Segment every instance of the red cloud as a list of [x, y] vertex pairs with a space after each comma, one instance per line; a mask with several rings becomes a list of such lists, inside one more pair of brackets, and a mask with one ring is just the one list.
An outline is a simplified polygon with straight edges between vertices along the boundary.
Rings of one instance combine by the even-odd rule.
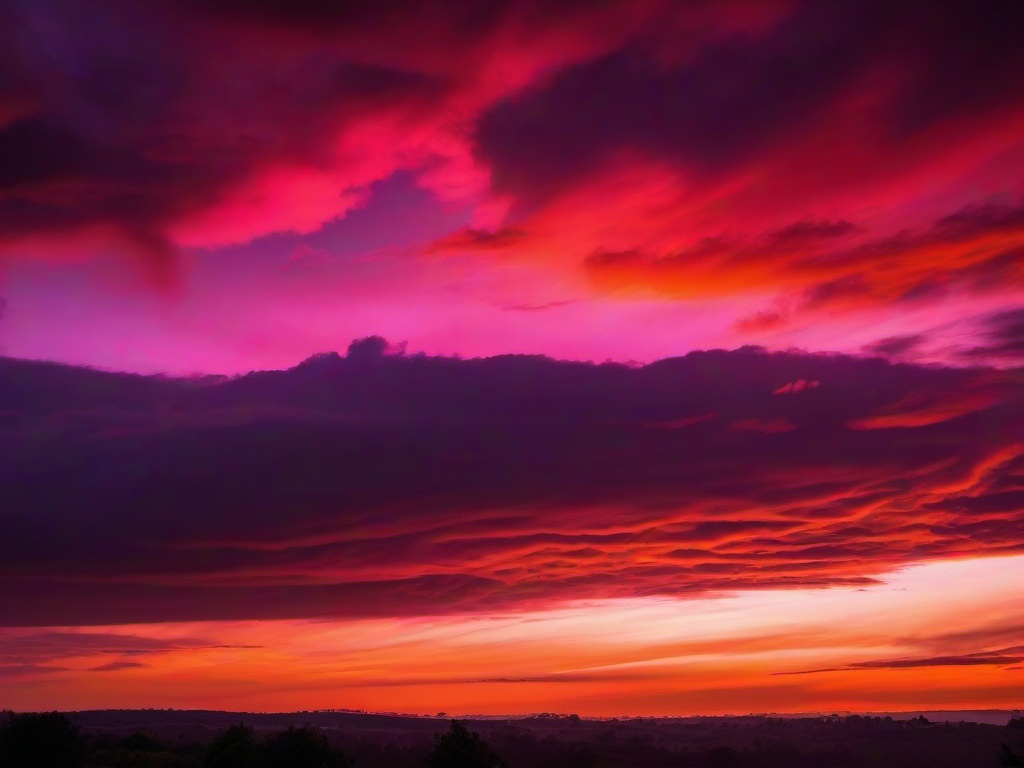
[[913, 393], [895, 403], [880, 409], [872, 415], [849, 422], [849, 428], [860, 430], [904, 428], [916, 428], [936, 424], [987, 409], [998, 404], [1001, 400], [999, 392], [991, 391], [966, 391], [953, 394], [944, 392], [936, 393]]
[[[652, 2], [588, 5], [512, 0], [442, 11], [432, 2], [411, 3], [403, 14], [281, 4], [133, 4], [102, 0], [80, 15], [61, 7], [21, 7], [2, 33], [9, 80], [0, 127], [2, 251], [43, 256], [126, 250], [140, 254], [155, 280], [173, 281], [179, 248], [241, 242], [275, 231], [308, 232], [364, 203], [371, 183], [403, 170], [441, 197], [478, 205], [478, 222], [427, 246], [428, 253], [513, 251], [524, 258], [579, 265], [600, 289], [694, 298], [770, 291], [785, 296], [788, 311], [769, 310], [739, 323], [740, 332], [771, 330], [802, 314], [937, 298], [951, 291], [1024, 291], [1018, 252], [1024, 241], [1019, 207], [1024, 103], [1014, 84], [1024, 73], [1024, 54], [1004, 34], [1022, 24], [1020, 4], [954, 2], [924, 21], [911, 10], [808, 2], [687, 4]], [[45, 44], [25, 47], [17, 32], [23, 29]]]
[[154, 273], [172, 274], [178, 248], [240, 242], [278, 231], [308, 232], [362, 204], [370, 184], [405, 168], [442, 196], [464, 198], [484, 191], [488, 174], [473, 161], [466, 128], [487, 104], [529, 84], [545, 73], [620, 44], [650, 17], [651, 8], [620, 5], [588, 10], [528, 2], [493, 3], [485, 15], [470, 6], [438, 13], [433, 3], [411, 4], [405, 13], [335, 12], [325, 5], [299, 14], [279, 5], [127, 4], [103, 0], [81, 14], [61, 6], [17, 8], [0, 33], [13, 92], [3, 94], [11, 108], [0, 114], [0, 219], [4, 224], [0, 247], [8, 252], [48, 255], [117, 248], [138, 254]]
[[[1024, 242], [1020, 210], [1024, 103], [1006, 75], [1024, 72], [1024, 55], [1006, 44], [1002, 24], [1021, 24], [1020, 7], [1004, 3], [985, 8], [955, 3], [946, 15], [919, 26], [897, 12], [802, 2], [780, 21], [742, 39], [706, 40], [691, 57], [665, 62], [628, 48], [579, 65], [498, 104], [483, 115], [478, 134], [480, 154], [490, 164], [496, 190], [513, 197], [514, 223], [530, 235], [515, 250], [538, 259], [581, 261], [599, 290], [690, 298], [771, 292], [783, 297], [785, 309], [767, 310], [737, 324], [742, 333], [774, 330], [800, 316], [937, 299], [954, 292], [1024, 292], [1019, 251]], [[964, 55], [954, 78], [946, 70], [952, 48]], [[800, 78], [791, 77], [792, 62], [803, 62]], [[914, 26], [914, 46], [906, 45], [907, 24]]]
[[718, 418], [716, 414], [702, 414], [700, 415], [662, 421], [656, 421], [645, 423], [644, 426], [653, 429], [681, 429]]
[[456, 253], [465, 252], [500, 251], [512, 248], [519, 242], [526, 238], [526, 232], [517, 228], [510, 227], [492, 231], [470, 228], [452, 234], [432, 244], [428, 249], [428, 253]]
[[786, 383], [772, 392], [773, 395], [795, 394], [809, 389], [813, 389], [820, 386], [820, 382], [816, 380], [809, 381], [801, 378], [795, 381]]

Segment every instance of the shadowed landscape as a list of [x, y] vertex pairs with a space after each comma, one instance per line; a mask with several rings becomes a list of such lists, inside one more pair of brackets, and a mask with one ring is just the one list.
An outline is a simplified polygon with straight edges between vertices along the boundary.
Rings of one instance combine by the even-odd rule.
[[662, 768], [690, 766], [712, 768], [795, 768], [897, 766], [940, 768], [1019, 766], [1024, 745], [1024, 717], [1011, 718], [1009, 712], [967, 713], [1002, 724], [901, 715], [859, 715], [588, 719], [573, 715], [542, 714], [523, 718], [446, 721], [442, 718], [336, 712], [312, 712], [269, 714], [163, 710], [127, 711], [112, 710], [48, 715], [14, 715], [0, 734], [0, 766], [66, 768], [112, 766], [123, 768], [461, 768]]

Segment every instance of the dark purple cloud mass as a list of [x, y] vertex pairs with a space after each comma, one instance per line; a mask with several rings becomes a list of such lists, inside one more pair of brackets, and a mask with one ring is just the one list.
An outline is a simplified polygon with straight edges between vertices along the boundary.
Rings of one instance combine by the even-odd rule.
[[833, 355], [766, 353], [755, 348], [699, 352], [638, 367], [561, 362], [533, 355], [464, 360], [401, 354], [379, 339], [354, 344], [348, 356], [321, 354], [289, 370], [257, 372], [235, 379], [188, 380], [134, 376], [8, 359], [0, 360], [0, 575], [8, 587], [0, 595], [0, 621], [9, 626], [95, 624], [204, 619], [415, 615], [543, 605], [571, 598], [693, 594], [734, 589], [865, 584], [897, 564], [940, 557], [1024, 552], [1024, 390], [1021, 370], [927, 368]]
[[732, 30], [694, 50], [669, 37], [675, 30], [651, 26], [638, 39], [606, 55], [565, 69], [544, 85], [509, 97], [485, 112], [478, 126], [477, 148], [480, 156], [493, 166], [496, 186], [532, 201], [542, 191], [554, 192], [596, 172], [624, 148], [673, 161], [711, 180], [775, 152], [796, 134], [806, 141], [805, 128], [832, 107], [840, 96], [867, 85], [873, 71], [888, 70], [903, 98], [888, 101], [875, 116], [892, 150], [966, 110], [979, 115], [1018, 102], [1019, 96], [1008, 86], [1009, 78], [1024, 76], [1024, 56], [1013, 31], [1024, 25], [1024, 7], [1012, 0], [944, 3], [941, 10], [931, 3], [840, 2], [793, 4], [777, 23], [752, 32]]

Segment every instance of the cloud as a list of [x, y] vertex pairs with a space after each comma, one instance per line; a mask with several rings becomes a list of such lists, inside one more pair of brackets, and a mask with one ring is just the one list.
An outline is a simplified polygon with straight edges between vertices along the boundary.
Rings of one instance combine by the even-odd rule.
[[482, 191], [487, 175], [473, 164], [465, 126], [490, 101], [528, 83], [544, 71], [607, 48], [635, 28], [646, 12], [619, 7], [582, 12], [571, 3], [505, 2], [467, 5], [440, 13], [431, 2], [412, 3], [402, 10], [335, 12], [323, 4], [217, 4], [159, 2], [145, 5], [103, 0], [83, 9], [50, 2], [6, 4], [2, 29], [5, 108], [0, 116], [0, 219], [4, 224], [0, 250], [20, 256], [107, 252], [112, 247], [135, 255], [156, 280], [173, 281], [181, 248], [243, 242], [276, 231], [310, 232], [365, 202], [370, 184], [405, 169], [443, 197], [464, 197]]
[[749, 316], [739, 319], [735, 325], [737, 331], [744, 334], [767, 332], [781, 328], [788, 324], [788, 317], [782, 312], [774, 310], [761, 310]]
[[859, 231], [860, 227], [852, 222], [843, 220], [833, 221], [821, 221], [806, 220], [793, 223], [776, 230], [769, 235], [778, 244], [788, 245], [810, 241], [820, 242], [842, 238]]
[[[812, 116], [820, 108], [821, 97], [841, 89], [857, 71], [859, 39], [838, 28], [844, 14], [821, 10], [807, 4], [792, 18], [758, 36], [729, 36], [711, 40], [688, 58], [684, 50], [680, 60], [658, 60], [636, 45], [565, 70], [544, 86], [512, 97], [489, 110], [480, 122], [478, 142], [482, 156], [491, 163], [498, 188], [523, 196], [552, 195], [596, 171], [615, 153], [632, 147], [680, 162], [708, 181], [742, 164], [783, 138], [786, 129]], [[826, 63], [796, 78], [790, 76], [794, 62], [807, 58]], [[719, 85], [726, 80], [733, 86], [724, 91]], [[773, 108], [759, 110], [769, 98]]]
[[860, 242], [847, 244], [799, 242], [781, 244], [768, 232], [730, 240], [711, 238], [698, 247], [659, 253], [653, 250], [596, 250], [583, 264], [600, 287], [644, 289], [683, 298], [761, 291], [770, 286], [779, 292], [772, 306], [742, 318], [735, 325], [740, 333], [770, 333], [802, 321], [830, 314], [891, 306], [905, 310], [924, 303], [946, 300], [959, 293], [968, 296], [1017, 296], [1024, 288], [1021, 252], [1024, 242], [1023, 207], [1001, 206], [998, 214], [970, 206], [956, 214], [948, 215], [918, 229], [880, 237], [860, 235]]
[[927, 336], [923, 334], [909, 334], [883, 338], [865, 347], [865, 353], [888, 357], [901, 357], [916, 350], [921, 344], [927, 340]]
[[335, 260], [325, 249], [313, 247], [304, 243], [295, 248], [281, 268], [282, 272], [301, 273], [310, 272], [314, 273], [326, 270], [335, 265]]
[[[131, 252], [154, 281], [173, 286], [181, 267], [180, 250], [247, 242], [275, 231], [308, 233], [366, 203], [373, 184], [401, 172], [439, 198], [471, 208], [471, 223], [419, 248], [423, 254], [507, 253], [544, 264], [581, 269], [597, 289], [689, 298], [775, 292], [793, 307], [768, 309], [736, 324], [739, 333], [775, 332], [799, 315], [940, 299], [952, 292], [1020, 292], [1022, 234], [1019, 137], [1024, 120], [1024, 101], [1013, 85], [1024, 73], [1024, 55], [1006, 33], [1024, 22], [1019, 2], [946, 2], [940, 14], [913, 2], [895, 10], [885, 3], [586, 3], [525, 0], [461, 4], [442, 13], [432, 1], [343, 10], [320, 3], [130, 3], [102, 0], [83, 10], [52, 2], [8, 4], [3, 12], [4, 109], [0, 113], [0, 251], [6, 260]], [[311, 267], [314, 254], [298, 254], [297, 263]]]
[[[289, 370], [258, 372], [231, 380], [198, 381], [113, 374], [49, 364], [7, 361], [0, 410], [19, 414], [0, 430], [0, 480], [7, 493], [0, 525], [0, 563], [9, 588], [0, 597], [0, 618], [11, 627], [197, 620], [422, 615], [545, 606], [568, 600], [659, 595], [683, 596], [742, 589], [871, 584], [877, 575], [903, 563], [954, 556], [1007, 554], [1024, 550], [1012, 494], [1024, 460], [1015, 429], [992, 431], [991, 424], [1021, 424], [1020, 376], [1012, 371], [924, 368], [865, 358], [742, 350], [693, 353], [641, 366], [560, 362], [536, 355], [465, 360], [390, 353], [388, 342], [378, 340], [375, 354], [325, 355]], [[127, 650], [161, 647], [99, 635], [93, 639], [57, 636], [52, 643]], [[796, 398], [771, 393], [800, 379], [822, 384]], [[976, 401], [982, 392], [986, 403], [954, 413], [944, 404]], [[882, 418], [900, 429], [850, 429]], [[23, 643], [7, 655], [39, 663]]]
[[524, 312], [537, 312], [564, 307], [575, 303], [575, 300], [559, 300], [537, 303], [528, 303], [506, 304], [500, 308], [505, 311]]
[[685, 428], [718, 418], [716, 414], [707, 413], [670, 420], [648, 422], [643, 425], [652, 429], [667, 429], [672, 430]]
[[54, 665], [20, 664], [12, 665], [0, 665], [0, 679], [7, 678], [13, 678], [33, 676], [41, 674], [49, 674], [68, 671], [68, 668]]
[[816, 380], [808, 381], [804, 379], [799, 379], [793, 382], [788, 382], [782, 386], [772, 391], [772, 395], [790, 395], [795, 394], [820, 387], [820, 382]]
[[944, 656], [917, 658], [907, 658], [858, 662], [847, 666], [803, 671], [773, 673], [778, 675], [813, 674], [825, 672], [850, 671], [869, 669], [904, 669], [926, 667], [972, 666], [1002, 666], [1015, 664], [1024, 661], [1024, 655], [1018, 647], [1005, 650], [1016, 653], [994, 652], [986, 652], [957, 656]]
[[157, 638], [142, 635], [107, 632], [67, 631], [34, 632], [21, 630], [16, 632], [0, 635], [0, 661], [14, 665], [39, 665], [61, 659], [83, 656], [106, 655], [114, 654], [124, 656], [153, 655], [188, 649], [237, 648], [250, 646], [228, 646], [206, 638], [184, 637]]
[[[313, 166], [326, 141], [372, 117], [381, 101], [431, 88], [416, 74], [338, 60], [320, 77], [299, 77], [309, 64], [301, 58], [259, 62], [223, 39], [219, 53], [189, 21], [137, 8], [115, 17], [109, 4], [99, 4], [96, 14], [69, 15], [46, 5], [25, 11], [17, 27], [44, 37], [43, 49], [18, 63], [40, 80], [35, 95], [39, 111], [0, 128], [0, 155], [10, 159], [0, 183], [7, 189], [0, 214], [11, 225], [5, 229], [6, 246], [24, 250], [36, 240], [111, 243], [140, 257], [146, 266], [160, 273], [175, 269], [178, 246], [243, 241], [262, 233], [284, 230], [310, 231], [357, 204], [366, 185], [389, 170], [352, 167], [348, 184]], [[229, 92], [238, 85], [208, 77], [203, 85], [198, 67], [224, 67], [229, 79], [235, 53], [248, 60], [251, 93]], [[284, 121], [286, 114], [303, 124], [311, 140], [303, 147]], [[328, 106], [335, 99], [349, 107], [364, 105], [360, 118]], [[269, 87], [273, 68], [291, 81], [285, 89]], [[290, 202], [279, 190], [303, 197], [302, 207]], [[256, 91], [271, 101], [257, 108]], [[81, 44], [68, 46], [66, 38], [73, 35]]]
[[109, 663], [90, 668], [88, 671], [97, 672], [108, 672], [121, 671], [127, 669], [144, 668], [148, 665], [139, 662], [125, 661], [115, 661]]
[[982, 320], [980, 332], [981, 339], [977, 346], [959, 351], [961, 358], [976, 362], [993, 361], [1009, 361], [1017, 363], [1024, 359], [1024, 309], [1014, 309], [991, 314]]
[[[743, 34], [708, 34], [672, 53], [654, 30], [643, 40], [560, 70], [547, 81], [504, 98], [485, 111], [477, 127], [476, 153], [490, 168], [495, 191], [512, 199], [510, 219], [527, 234], [514, 250], [552, 260], [581, 262], [597, 288], [627, 294], [650, 293], [687, 299], [775, 292], [793, 307], [767, 310], [738, 324], [740, 333], [773, 331], [795, 317], [939, 300], [953, 293], [995, 293], [1024, 290], [1018, 250], [1024, 242], [1020, 213], [1020, 130], [1024, 120], [1024, 101], [1008, 85], [1010, 72], [1024, 74], [1024, 55], [1007, 42], [1004, 28], [1023, 22], [1020, 5], [1006, 2], [947, 4], [946, 11], [924, 23], [910, 6], [896, 12], [880, 3], [804, 3]], [[914, 27], [914, 45], [906, 45], [907, 25]], [[932, 191], [928, 200], [920, 199], [922, 184]]]
[[494, 231], [470, 228], [459, 231], [445, 237], [435, 242], [426, 250], [430, 253], [456, 253], [463, 252], [499, 251], [514, 247], [527, 238], [527, 233], [520, 229], [513, 227], [507, 227]]
[[474, 678], [444, 677], [392, 677], [380, 679], [361, 679], [345, 683], [348, 687], [398, 687], [432, 685], [548, 684], [563, 684], [629, 682], [648, 680], [657, 677], [657, 673], [645, 672], [625, 672], [609, 671], [602, 673], [573, 672], [557, 674], [544, 674], [532, 676]]
[[856, 669], [875, 668], [905, 668], [927, 666], [963, 666], [1002, 665], [1016, 663], [1023, 659], [1019, 654], [1011, 656], [992, 654], [978, 654], [980, 655], [939, 657], [916, 659], [900, 659], [880, 661], [862, 662], [851, 666]]
[[962, 417], [992, 407], [1001, 401], [1000, 393], [991, 387], [990, 383], [979, 377], [979, 381], [974, 386], [955, 393], [928, 391], [916, 391], [895, 403], [881, 408], [866, 417], [853, 420], [848, 424], [851, 429], [864, 430], [923, 427]]
[[946, 649], [951, 647], [960, 648], [994, 643], [1003, 644], [1017, 640], [1024, 635], [1024, 624], [1011, 621], [988, 623], [975, 629], [946, 632], [932, 637], [920, 638], [907, 638], [908, 643], [927, 643], [936, 648]]

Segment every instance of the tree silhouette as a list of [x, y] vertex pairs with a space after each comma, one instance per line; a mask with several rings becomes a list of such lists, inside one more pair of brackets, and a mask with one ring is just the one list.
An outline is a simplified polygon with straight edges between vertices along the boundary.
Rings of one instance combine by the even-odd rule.
[[143, 752], [158, 752], [165, 751], [165, 747], [158, 741], [150, 735], [141, 731], [136, 731], [135, 733], [127, 737], [120, 742], [120, 747], [127, 750]]
[[325, 735], [318, 729], [308, 726], [297, 728], [293, 726], [273, 735], [263, 744], [261, 765], [267, 768], [350, 768], [352, 764], [348, 757], [340, 751], [332, 749]]
[[475, 732], [470, 732], [463, 721], [452, 720], [449, 730], [446, 734], [435, 734], [435, 748], [423, 761], [423, 768], [507, 768], [507, 763], [491, 749], [489, 745]]
[[242, 724], [232, 726], [213, 740], [207, 749], [206, 764], [210, 768], [251, 768], [256, 765], [257, 757], [257, 746], [251, 728]]
[[1024, 768], [1024, 759], [1019, 756], [1005, 744], [1001, 744], [1001, 754], [1000, 765], [1004, 768]]
[[734, 748], [727, 746], [719, 746], [712, 749], [706, 754], [704, 764], [709, 768], [735, 768], [742, 763], [740, 755]]
[[584, 743], [575, 743], [557, 752], [542, 763], [542, 768], [596, 768], [599, 764], [598, 757], [590, 746]]
[[375, 335], [355, 340], [349, 345], [346, 356], [350, 361], [369, 362], [380, 360], [387, 352], [390, 346], [387, 340], [378, 335]]
[[0, 733], [0, 765], [4, 768], [77, 768], [83, 760], [84, 745], [78, 729], [61, 712], [45, 713], [10, 713], [6, 727]]

